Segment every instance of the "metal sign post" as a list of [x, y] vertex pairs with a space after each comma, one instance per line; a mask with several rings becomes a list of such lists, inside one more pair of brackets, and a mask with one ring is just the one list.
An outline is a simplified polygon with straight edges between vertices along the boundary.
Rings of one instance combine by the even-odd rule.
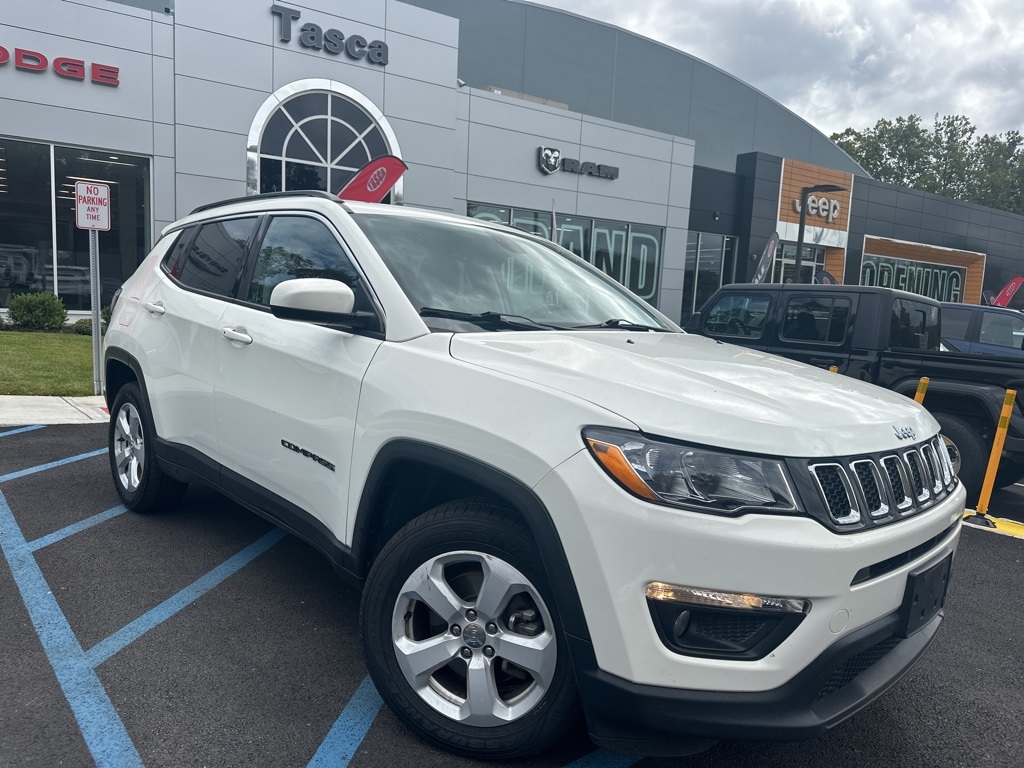
[[110, 231], [110, 189], [108, 185], [84, 181], [80, 181], [75, 184], [76, 198], [76, 227], [89, 231], [89, 258], [90, 292], [92, 315], [92, 342], [94, 395], [102, 394], [102, 372], [101, 349], [102, 340], [101, 309], [101, 292], [98, 235], [98, 231]]

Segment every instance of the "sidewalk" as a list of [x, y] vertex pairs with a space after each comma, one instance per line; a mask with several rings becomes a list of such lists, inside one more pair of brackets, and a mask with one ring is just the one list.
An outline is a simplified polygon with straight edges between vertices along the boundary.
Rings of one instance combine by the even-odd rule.
[[109, 419], [103, 396], [71, 397], [15, 396], [0, 396], [0, 426], [47, 425], [104, 422]]

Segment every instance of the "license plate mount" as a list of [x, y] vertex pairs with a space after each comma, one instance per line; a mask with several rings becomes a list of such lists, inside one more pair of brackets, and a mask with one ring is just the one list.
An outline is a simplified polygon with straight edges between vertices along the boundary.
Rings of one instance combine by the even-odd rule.
[[908, 576], [904, 598], [900, 611], [900, 635], [905, 638], [911, 636], [931, 621], [943, 607], [951, 574], [952, 552], [939, 562], [911, 572]]

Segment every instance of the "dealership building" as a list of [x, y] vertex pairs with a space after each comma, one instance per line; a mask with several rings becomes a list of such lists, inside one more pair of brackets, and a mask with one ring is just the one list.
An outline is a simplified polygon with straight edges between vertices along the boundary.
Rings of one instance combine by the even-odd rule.
[[557, 240], [678, 320], [687, 318], [720, 284], [747, 280], [773, 231], [781, 237], [773, 280], [792, 278], [802, 189], [823, 184], [839, 190], [808, 197], [803, 278], [824, 269], [844, 283], [890, 285], [947, 300], [974, 302], [1023, 271], [1024, 217], [875, 181], [824, 134], [750, 85], [689, 55], [606, 24], [519, 0], [303, 0], [296, 2], [265, 0], [0, 0], [0, 310], [16, 293], [54, 291], [73, 312], [89, 310], [88, 235], [75, 227], [74, 186], [79, 180], [111, 186], [111, 230], [99, 235], [103, 303], [140, 262], [164, 226], [201, 204], [259, 192], [316, 188], [337, 192], [370, 158], [399, 155], [410, 168], [387, 200], [507, 223]]

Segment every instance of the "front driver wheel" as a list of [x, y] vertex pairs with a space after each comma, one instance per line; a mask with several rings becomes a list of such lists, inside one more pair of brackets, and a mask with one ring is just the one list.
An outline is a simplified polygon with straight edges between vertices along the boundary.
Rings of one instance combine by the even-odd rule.
[[177, 504], [188, 486], [166, 475], [159, 466], [153, 451], [154, 430], [146, 402], [138, 385], [134, 382], [125, 385], [119, 390], [110, 412], [111, 416], [108, 431], [109, 454], [111, 470], [117, 492], [126, 507], [137, 512], [150, 512]]
[[562, 631], [547, 588], [537, 550], [525, 526], [506, 510], [492, 504], [463, 502], [441, 505], [408, 524], [386, 545], [372, 568], [364, 591], [361, 614], [364, 646], [370, 673], [382, 697], [405, 724], [426, 739], [453, 752], [484, 759], [510, 759], [534, 754], [552, 745], [566, 734], [580, 716], [577, 694]]

